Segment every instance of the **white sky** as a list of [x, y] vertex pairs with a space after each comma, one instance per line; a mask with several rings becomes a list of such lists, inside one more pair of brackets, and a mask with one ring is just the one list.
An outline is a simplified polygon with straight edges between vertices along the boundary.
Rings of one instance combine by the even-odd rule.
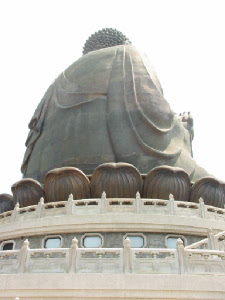
[[225, 181], [225, 134], [224, 130], [225, 100], [224, 88], [225, 74], [225, 1], [215, 0], [139, 0], [133, 1], [119, 0], [108, 1], [92, 0], [79, 1], [59, 0], [7, 1], [0, 2], [1, 53], [0, 58], [1, 75], [0, 73], [1, 91], [0, 101], [1, 105], [0, 130], [1, 151], [0, 160], [1, 174], [0, 193], [9, 192], [12, 184], [21, 179], [20, 167], [25, 149], [24, 145], [28, 131], [28, 124], [35, 109], [49, 85], [60, 73], [82, 55], [82, 47], [88, 37], [97, 30], [107, 27], [117, 28], [130, 38], [133, 44], [146, 53], [154, 65], [164, 91], [164, 95], [175, 112], [191, 111], [195, 122], [195, 138], [193, 146], [195, 160], [210, 173]]

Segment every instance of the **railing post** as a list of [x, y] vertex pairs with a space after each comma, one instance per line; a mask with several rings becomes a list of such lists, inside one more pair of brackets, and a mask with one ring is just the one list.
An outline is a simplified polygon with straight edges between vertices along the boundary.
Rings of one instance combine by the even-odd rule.
[[176, 207], [174, 198], [173, 194], [170, 194], [169, 197], [169, 204], [168, 202], [169, 206], [169, 212], [171, 215], [175, 215], [176, 213]]
[[104, 214], [106, 211], [106, 194], [103, 190], [103, 192], [101, 196], [101, 203], [100, 201], [101, 205], [100, 210], [101, 214]]
[[185, 253], [183, 241], [179, 238], [178, 240], [177, 238], [176, 246], [178, 258], [178, 262], [180, 274], [184, 274], [186, 273], [185, 262]]
[[124, 273], [132, 273], [132, 263], [131, 250], [130, 239], [128, 238], [127, 237], [124, 241], [123, 246], [124, 244], [123, 255], [123, 259]]
[[141, 199], [140, 194], [138, 191], [136, 194], [136, 213], [140, 213], [141, 211]]
[[13, 212], [11, 216], [11, 220], [13, 223], [16, 219], [18, 212], [18, 211], [20, 207], [18, 202], [17, 202], [14, 208]]
[[69, 273], [75, 273], [76, 271], [76, 267], [77, 253], [78, 245], [78, 241], [75, 237], [72, 241], [72, 244], [70, 249], [69, 250]]
[[209, 250], [218, 250], [218, 244], [217, 240], [214, 235], [211, 228], [209, 229], [208, 230], [208, 244]]
[[18, 259], [18, 273], [25, 273], [27, 265], [28, 254], [29, 248], [30, 250], [29, 246], [30, 244], [27, 238], [23, 243], [23, 245], [21, 249], [20, 250], [19, 256]]
[[201, 197], [199, 200], [199, 204], [200, 216], [201, 218], [205, 218], [206, 216], [205, 206], [204, 201]]
[[41, 197], [39, 202], [38, 203], [36, 210], [37, 216], [37, 218], [41, 218], [43, 209], [44, 209], [44, 199], [45, 198]]
[[67, 215], [71, 215], [75, 213], [75, 209], [73, 197], [73, 194], [70, 194], [68, 198], [68, 200], [66, 204], [66, 211]]

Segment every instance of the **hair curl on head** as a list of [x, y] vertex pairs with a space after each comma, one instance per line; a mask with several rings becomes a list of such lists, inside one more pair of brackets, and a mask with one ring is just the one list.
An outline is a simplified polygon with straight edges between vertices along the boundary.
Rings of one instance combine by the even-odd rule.
[[84, 55], [92, 51], [98, 50], [103, 48], [112, 47], [118, 45], [131, 44], [131, 43], [127, 37], [121, 32], [115, 29], [111, 28], [105, 28], [103, 29], [98, 31], [91, 35], [87, 40], [83, 48], [83, 55]]

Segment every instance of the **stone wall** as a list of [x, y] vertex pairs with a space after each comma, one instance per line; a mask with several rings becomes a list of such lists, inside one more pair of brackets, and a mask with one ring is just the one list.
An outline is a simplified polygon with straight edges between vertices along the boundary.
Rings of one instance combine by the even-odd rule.
[[[166, 238], [169, 234], [164, 233], [138, 232], [140, 233], [126, 232], [99, 232], [103, 238], [103, 242], [102, 247], [105, 248], [119, 248], [123, 247], [123, 240], [127, 234], [132, 234], [138, 235], [139, 233], [143, 235], [145, 239], [145, 246], [143, 247], [150, 248], [166, 248]], [[86, 233], [81, 233], [75, 232], [77, 233], [65, 233], [52, 235], [48, 235], [30, 236], [12, 239], [15, 243], [14, 249], [20, 249], [22, 246], [25, 239], [28, 239], [30, 243], [30, 248], [35, 249], [42, 248], [44, 239], [49, 236], [54, 237], [62, 237], [62, 243], [61, 248], [68, 248], [71, 246], [71, 242], [74, 237], [77, 237], [79, 247], [82, 247], [82, 237]], [[178, 238], [183, 236], [186, 244], [186, 246], [199, 241], [203, 238], [200, 236], [184, 235], [176, 235], [174, 236]], [[0, 244], [7, 241], [8, 240], [1, 240]], [[96, 233], [92, 233], [92, 235], [96, 235]], [[171, 231], [171, 236], [174, 235]]]

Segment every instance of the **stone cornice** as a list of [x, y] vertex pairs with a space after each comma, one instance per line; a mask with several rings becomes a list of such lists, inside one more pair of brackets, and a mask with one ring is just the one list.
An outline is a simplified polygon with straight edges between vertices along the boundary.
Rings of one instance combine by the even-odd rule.
[[158, 232], [196, 235], [206, 236], [208, 228], [210, 228], [216, 233], [225, 230], [225, 222], [219, 222], [215, 220], [197, 218], [193, 218], [181, 216], [163, 215], [135, 214], [101, 214], [97, 215], [68, 215], [55, 216], [29, 220], [17, 221], [1, 225], [0, 240], [10, 239], [23, 236], [24, 237], [46, 234], [74, 233], [79, 232]]

